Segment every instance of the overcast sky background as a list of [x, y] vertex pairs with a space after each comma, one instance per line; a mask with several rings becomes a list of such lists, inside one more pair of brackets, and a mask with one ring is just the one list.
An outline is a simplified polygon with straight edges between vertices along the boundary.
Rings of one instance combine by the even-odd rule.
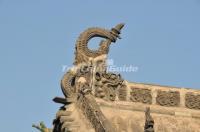
[[122, 22], [126, 23], [121, 35], [122, 39], [117, 41], [117, 43], [112, 45], [110, 50], [109, 57], [114, 60], [114, 64], [118, 66], [127, 65], [132, 65], [139, 68], [137, 72], [121, 73], [125, 79], [136, 82], [140, 82], [182, 87], [200, 88], [200, 63], [199, 59], [200, 53], [200, 0], [168, 0], [164, 1], [156, 0], [126, 0], [122, 1], [112, 0], [33, 0], [0, 0], [0, 98], [0, 131], [5, 132], [34, 132], [38, 131], [31, 127], [32, 123], [36, 123], [43, 121], [50, 127], [56, 112], [60, 105], [56, 104], [51, 101], [55, 96], [63, 96], [60, 89], [60, 80], [63, 74], [62, 69], [63, 65], [72, 65], [74, 58], [74, 50], [75, 42], [79, 34], [88, 27], [96, 26], [110, 29], [117, 24]]

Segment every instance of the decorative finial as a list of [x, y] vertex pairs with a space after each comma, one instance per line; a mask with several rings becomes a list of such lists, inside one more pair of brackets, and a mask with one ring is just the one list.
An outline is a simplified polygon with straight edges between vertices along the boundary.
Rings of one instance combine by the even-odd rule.
[[112, 33], [120, 39], [122, 38], [118, 35], [121, 33], [121, 29], [123, 28], [125, 24], [123, 23], [121, 23], [115, 26], [115, 27], [111, 29], [111, 33]]
[[145, 121], [144, 132], [154, 132], [154, 121], [151, 115], [150, 114], [150, 107], [147, 107], [145, 112], [145, 116], [146, 120]]

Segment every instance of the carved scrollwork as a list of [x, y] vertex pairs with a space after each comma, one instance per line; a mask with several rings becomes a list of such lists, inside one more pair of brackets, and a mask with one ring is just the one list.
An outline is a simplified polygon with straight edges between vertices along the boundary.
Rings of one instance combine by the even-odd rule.
[[95, 96], [98, 97], [103, 98], [108, 100], [113, 101], [116, 99], [116, 93], [117, 89], [121, 88], [123, 85], [123, 79], [122, 79], [120, 74], [109, 73], [103, 72], [105, 73], [96, 72], [95, 79]]
[[61, 81], [61, 87], [62, 91], [66, 98], [67, 97], [68, 98], [72, 96], [75, 91], [75, 81], [76, 77], [75, 74], [74, 74], [70, 71], [68, 71], [63, 77]]
[[79, 86], [77, 86], [81, 83], [87, 83], [89, 86], [91, 79], [90, 80], [91, 76], [91, 69], [89, 65], [83, 65], [77, 69], [76, 68], [76, 72], [73, 72], [70, 70], [64, 75], [61, 81], [61, 87], [62, 91], [66, 98], [70, 98], [70, 97], [74, 96], [74, 95], [77, 91]]
[[121, 101], [126, 101], [127, 99], [127, 89], [126, 85], [123, 84], [120, 88], [119, 86], [118, 93], [118, 99]]
[[147, 89], [142, 89], [131, 87], [131, 91], [132, 90], [130, 94], [131, 95], [130, 100], [134, 102], [139, 102], [147, 104], [151, 104], [152, 103], [152, 99], [151, 90]]
[[113, 128], [112, 127], [108, 121], [105, 117], [100, 109], [100, 108], [96, 102], [93, 96], [90, 91], [86, 93], [83, 91], [91, 89], [86, 85], [85, 85], [84, 89], [82, 86], [81, 91], [78, 98], [78, 103], [79, 105], [77, 106], [81, 108], [79, 109], [81, 109], [83, 113], [90, 122], [94, 128], [96, 132], [107, 132], [105, 131], [113, 132]]
[[77, 78], [82, 78], [80, 77], [85, 78], [86, 83], [88, 83], [89, 84], [91, 80], [92, 76], [92, 72], [91, 74], [92, 70], [92, 66], [88, 64], [86, 64], [82, 65], [77, 71], [76, 74]]
[[187, 108], [194, 109], [200, 109], [200, 95], [195, 95], [192, 93], [186, 93], [185, 98], [185, 105]]
[[177, 91], [158, 91], [156, 99], [157, 104], [161, 105], [162, 106], [179, 106], [180, 102], [180, 93]]

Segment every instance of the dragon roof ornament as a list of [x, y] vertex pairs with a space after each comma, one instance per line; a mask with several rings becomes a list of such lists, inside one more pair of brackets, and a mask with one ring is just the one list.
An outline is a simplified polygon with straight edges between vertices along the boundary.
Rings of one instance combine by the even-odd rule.
[[[78, 39], [77, 39], [75, 51], [75, 60], [74, 64], [76, 65], [85, 62], [89, 62], [87, 61], [91, 58], [94, 58], [100, 56], [104, 54], [108, 54], [110, 44], [113, 42], [116, 42], [117, 38], [121, 39], [120, 38], [119, 34], [121, 33], [121, 30], [124, 26], [124, 24], [122, 23], [115, 26], [115, 27], [110, 30], [105, 29], [101, 28], [95, 28], [97, 27], [91, 28], [89, 28], [82, 33], [80, 35]], [[100, 42], [98, 50], [92, 50], [88, 48], [88, 44], [89, 40], [90, 40], [95, 37], [100, 37], [104, 39], [105, 39]]]
[[[120, 74], [109, 72], [107, 70], [105, 61], [109, 50], [110, 45], [120, 38], [121, 29], [124, 27], [124, 24], [119, 24], [109, 30], [100, 28], [90, 28], [81, 33], [76, 43], [75, 50], [75, 56], [74, 67], [68, 70], [64, 75], [61, 81], [61, 89], [65, 98], [57, 97], [53, 99], [54, 102], [63, 104], [57, 113], [54, 121], [53, 122], [53, 129], [49, 129], [42, 123], [32, 126], [43, 132], [118, 132], [130, 132], [135, 131], [140, 132], [144, 131], [149, 132], [159, 131], [163, 130], [170, 131], [180, 130], [185, 132], [199, 128], [200, 124], [199, 116], [200, 112], [200, 91], [182, 88], [180, 89], [173, 87], [168, 87], [164, 86], [129, 82], [123, 79]], [[103, 39], [100, 43], [98, 50], [92, 50], [88, 48], [88, 42], [94, 37], [99, 37]], [[145, 118], [143, 118], [144, 110], [146, 106], [148, 107], [145, 112]], [[183, 126], [181, 126], [181, 123], [187, 123], [188, 127]], [[160, 118], [160, 114], [164, 114], [163, 119]], [[153, 114], [153, 118], [150, 113], [150, 107]], [[180, 119], [179, 116], [185, 120], [177, 120], [176, 118]], [[161, 123], [164, 121], [167, 125]], [[176, 129], [172, 128], [176, 125]], [[153, 123], [155, 119], [156, 124]], [[190, 124], [186, 122], [193, 122]], [[184, 118], [188, 116], [188, 119]], [[175, 122], [171, 122], [173, 119]], [[168, 127], [168, 125], [172, 126]]]
[[[116, 89], [124, 86], [124, 81], [119, 74], [110, 73], [105, 70], [99, 69], [99, 67], [105, 68], [105, 58], [101, 58], [96, 61], [95, 59], [102, 55], [108, 55], [109, 47], [112, 42], [116, 42], [117, 38], [120, 38], [119, 34], [121, 33], [121, 30], [124, 26], [124, 24], [119, 24], [110, 30], [99, 28], [90, 28], [85, 31], [81, 33], [76, 43], [75, 52], [75, 60], [74, 64], [75, 69], [70, 69], [63, 77], [61, 81], [61, 87], [62, 91], [65, 96], [65, 99], [59, 98], [55, 98], [54, 101], [66, 105], [73, 107], [73, 105], [79, 106], [77, 108], [78, 110], [79, 108], [95, 130], [97, 132], [105, 131], [106, 132], [114, 132], [115, 130], [105, 116], [104, 116], [94, 98], [100, 98], [105, 100], [114, 101], [116, 98]], [[88, 48], [88, 42], [95, 37], [100, 37], [104, 39], [100, 42], [98, 50], [92, 50]], [[63, 126], [61, 121], [58, 116], [54, 125], [54, 132], [64, 132], [65, 129], [69, 129], [69, 126]], [[71, 108], [61, 109], [61, 111], [67, 111]], [[95, 60], [94, 63], [90, 63], [91, 60]]]

